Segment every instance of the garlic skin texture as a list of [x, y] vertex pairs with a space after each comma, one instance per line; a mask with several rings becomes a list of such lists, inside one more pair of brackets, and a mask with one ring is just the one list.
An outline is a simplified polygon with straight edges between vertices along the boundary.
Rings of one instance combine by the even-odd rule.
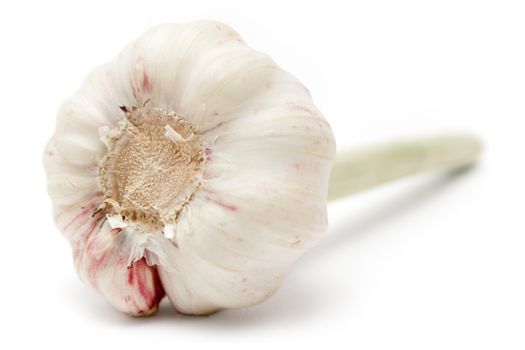
[[293, 264], [320, 239], [327, 226], [326, 204], [330, 171], [335, 154], [335, 141], [329, 125], [313, 104], [308, 90], [295, 78], [281, 69], [267, 56], [247, 46], [236, 32], [226, 25], [211, 21], [199, 21], [187, 24], [166, 24], [155, 27], [125, 48], [114, 60], [95, 69], [86, 79], [77, 92], [63, 103], [58, 112], [56, 129], [44, 152], [44, 161], [56, 224], [71, 244], [76, 269], [82, 280], [95, 288], [119, 311], [132, 315], [148, 315], [154, 313], [165, 294], [180, 313], [207, 314], [223, 308], [237, 308], [260, 303], [274, 293]]

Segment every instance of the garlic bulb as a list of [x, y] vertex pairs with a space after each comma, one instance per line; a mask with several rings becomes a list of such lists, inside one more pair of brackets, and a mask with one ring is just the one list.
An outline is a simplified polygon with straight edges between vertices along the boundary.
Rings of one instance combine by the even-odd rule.
[[480, 151], [480, 142], [471, 136], [447, 136], [397, 143], [339, 154], [334, 165], [335, 141], [329, 125], [314, 105], [307, 89], [296, 79], [282, 70], [267, 56], [248, 47], [233, 29], [219, 22], [201, 21], [182, 25], [168, 24], [155, 27], [123, 50], [114, 60], [95, 69], [75, 94], [64, 102], [58, 113], [56, 129], [45, 150], [44, 163], [57, 226], [71, 243], [76, 269], [82, 280], [96, 288], [115, 308], [130, 315], [151, 315], [165, 295], [179, 312], [190, 314], [207, 314], [223, 308], [237, 308], [259, 303], [273, 294], [292, 265], [320, 239], [327, 226], [326, 202], [379, 184], [426, 170], [463, 167], [475, 161]]
[[58, 112], [56, 130], [45, 151], [44, 161], [56, 224], [71, 244], [76, 268], [82, 280], [96, 288], [116, 309], [131, 315], [148, 315], [154, 312], [165, 293], [177, 311], [189, 314], [206, 314], [222, 308], [236, 308], [259, 303], [273, 294], [294, 262], [319, 240], [326, 227], [326, 202], [330, 172], [335, 154], [335, 141], [328, 123], [313, 104], [308, 91], [298, 80], [278, 67], [269, 57], [248, 47], [236, 32], [226, 25], [209, 20], [182, 25], [168, 24], [155, 27], [123, 50], [114, 60], [95, 69], [87, 78], [76, 93], [65, 101]]

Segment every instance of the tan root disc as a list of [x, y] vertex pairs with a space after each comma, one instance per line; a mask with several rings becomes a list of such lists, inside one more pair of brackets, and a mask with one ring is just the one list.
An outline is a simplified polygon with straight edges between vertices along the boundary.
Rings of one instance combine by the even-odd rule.
[[191, 124], [173, 112], [169, 112], [156, 108], [133, 108], [129, 110], [123, 106], [128, 118], [121, 124], [121, 130], [110, 138], [110, 150], [102, 162], [100, 170], [100, 184], [105, 195], [106, 211], [119, 214], [145, 231], [161, 229], [165, 224], [176, 223], [178, 213], [187, 204], [198, 187], [203, 161], [203, 154], [199, 138]]

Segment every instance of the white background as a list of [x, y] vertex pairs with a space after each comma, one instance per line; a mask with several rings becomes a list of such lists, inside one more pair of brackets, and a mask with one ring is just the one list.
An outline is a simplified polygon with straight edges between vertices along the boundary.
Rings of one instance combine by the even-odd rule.
[[[207, 347], [266, 347], [270, 345], [341, 347], [355, 349], [525, 349], [525, 157], [525, 11], [522, 1], [348, 1], [344, 2], [226, 1], [79, 1], [20, 1], [0, 4], [0, 96], [2, 181], [1, 208], [3, 224], [0, 259], [1, 348], [43, 347], [83, 349], [104, 348], [176, 348], [185, 342], [208, 343]], [[113, 57], [126, 43], [157, 23], [190, 21], [203, 18], [222, 20], [236, 29], [252, 47], [270, 54], [279, 64], [302, 80], [333, 127], [340, 149], [392, 138], [448, 131], [467, 131], [480, 135], [487, 146], [479, 166], [459, 176], [436, 174], [408, 180], [329, 205], [330, 226], [325, 240], [298, 263], [278, 293], [264, 304], [252, 308], [220, 312], [207, 318], [176, 315], [165, 303], [153, 318], [133, 319], [114, 312], [101, 297], [80, 283], [74, 271], [68, 245], [53, 225], [41, 161], [43, 147], [54, 127], [54, 116], [60, 102], [73, 92], [91, 68]]]

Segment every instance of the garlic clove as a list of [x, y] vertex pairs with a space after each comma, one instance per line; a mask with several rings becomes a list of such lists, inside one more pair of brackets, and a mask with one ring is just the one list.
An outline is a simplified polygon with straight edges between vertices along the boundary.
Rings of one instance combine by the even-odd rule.
[[292, 192], [287, 193], [289, 200], [283, 200], [284, 193], [272, 187], [271, 182], [266, 183], [262, 181], [254, 185], [237, 183], [235, 194], [228, 194], [232, 188], [224, 187], [225, 192], [221, 192], [217, 189], [212, 192], [209, 187], [203, 187], [190, 204], [192, 215], [188, 218], [185, 214], [180, 218], [179, 224], [189, 226], [191, 230], [179, 232], [174, 238], [178, 247], [174, 253], [175, 257], [168, 260], [173, 266], [174, 274], [161, 270], [161, 280], [172, 303], [179, 311], [187, 313], [207, 313], [222, 308], [233, 308], [251, 305], [263, 301], [274, 293], [291, 266], [311, 245], [315, 244], [326, 227], [326, 209], [306, 201]]
[[[55, 222], [72, 246], [75, 265], [78, 274], [83, 281], [95, 287], [117, 310], [133, 316], [146, 316], [155, 312], [164, 293], [155, 267], [149, 266], [146, 262], [142, 251], [137, 252], [133, 250], [141, 246], [147, 237], [133, 235], [120, 228], [112, 229], [109, 221], [103, 213], [97, 211], [102, 202], [102, 196], [96, 196], [78, 205], [68, 208], [56, 208]], [[138, 255], [139, 259], [133, 259]]]
[[188, 290], [188, 286], [186, 286], [178, 273], [169, 272], [160, 265], [158, 267], [159, 276], [168, 298], [173, 307], [180, 313], [190, 315], [208, 315], [222, 308], [221, 307], [208, 301], [207, 299], [200, 296], [193, 291]]
[[106, 298], [113, 307], [120, 311], [133, 316], [148, 316], [157, 310], [158, 304], [164, 295], [155, 267], [149, 266], [144, 258], [128, 263], [131, 252], [124, 249], [127, 245], [124, 241], [128, 238], [125, 229], [112, 229], [106, 220], [98, 231], [94, 230], [88, 237], [83, 251], [75, 260], [77, 270], [82, 280], [92, 285]]

